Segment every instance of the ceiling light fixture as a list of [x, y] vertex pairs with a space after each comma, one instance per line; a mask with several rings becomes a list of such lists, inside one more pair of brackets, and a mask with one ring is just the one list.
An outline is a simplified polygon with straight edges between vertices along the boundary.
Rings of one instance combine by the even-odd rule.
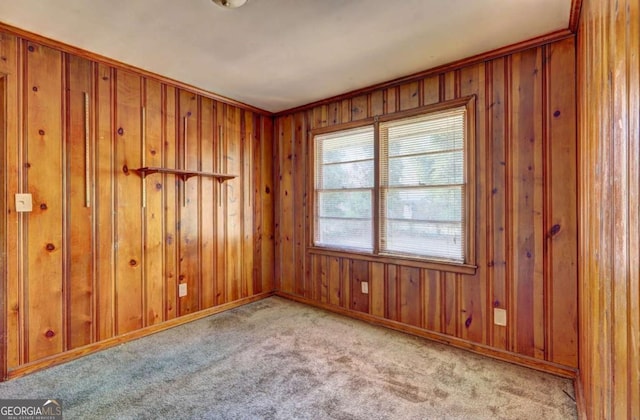
[[214, 3], [224, 8], [231, 9], [239, 8], [240, 7], [246, 4], [248, 0], [212, 0]]

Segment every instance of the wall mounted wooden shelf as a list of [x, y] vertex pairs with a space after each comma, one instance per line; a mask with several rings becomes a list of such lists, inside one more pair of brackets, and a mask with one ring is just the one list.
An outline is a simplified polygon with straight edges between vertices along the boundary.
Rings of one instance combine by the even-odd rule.
[[173, 174], [185, 181], [194, 176], [210, 177], [215, 178], [221, 183], [227, 180], [232, 179], [237, 177], [237, 175], [215, 173], [191, 170], [176, 169], [156, 167], [142, 167], [134, 170], [143, 178], [154, 173], [162, 173]]

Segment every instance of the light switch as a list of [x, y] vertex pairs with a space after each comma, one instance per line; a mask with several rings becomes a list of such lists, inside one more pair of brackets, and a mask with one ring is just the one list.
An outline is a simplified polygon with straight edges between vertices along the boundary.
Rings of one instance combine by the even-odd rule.
[[494, 324], [497, 325], [502, 326], [506, 326], [507, 324], [507, 311], [504, 309], [498, 308], [494, 308]]
[[32, 195], [29, 193], [19, 193], [15, 195], [15, 208], [16, 212], [32, 212]]
[[179, 297], [183, 297], [187, 295], [187, 283], [180, 283], [179, 286]]

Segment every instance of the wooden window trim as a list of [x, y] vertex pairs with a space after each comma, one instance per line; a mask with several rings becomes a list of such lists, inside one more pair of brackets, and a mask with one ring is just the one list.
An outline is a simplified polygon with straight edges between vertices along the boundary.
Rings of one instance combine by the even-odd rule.
[[[305, 209], [305, 218], [310, 225], [307, 229], [310, 233], [306, 244], [308, 253], [339, 257], [354, 258], [368, 261], [379, 262], [465, 274], [475, 274], [477, 269], [475, 248], [476, 238], [476, 145], [476, 96], [472, 95], [413, 109], [367, 118], [362, 120], [314, 129], [308, 132], [307, 145], [307, 163], [310, 170], [307, 182], [307, 193], [308, 205]], [[465, 172], [464, 176], [466, 188], [465, 201], [465, 220], [467, 228], [465, 232], [465, 263], [459, 263], [426, 257], [380, 253], [379, 244], [380, 227], [379, 190], [379, 123], [441, 111], [464, 106], [467, 111], [465, 129]], [[318, 246], [314, 244], [316, 203], [315, 194], [315, 147], [314, 136], [372, 125], [374, 129], [375, 180], [374, 187], [373, 220], [374, 227], [373, 236], [373, 252], [369, 253], [355, 250]]]

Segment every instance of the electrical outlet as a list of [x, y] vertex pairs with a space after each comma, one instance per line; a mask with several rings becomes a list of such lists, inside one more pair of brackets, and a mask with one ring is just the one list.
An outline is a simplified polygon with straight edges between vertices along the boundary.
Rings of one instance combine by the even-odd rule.
[[187, 295], [187, 284], [185, 283], [180, 283], [179, 286], [179, 297], [183, 297]]
[[361, 283], [361, 292], [364, 294], [368, 294], [369, 292], [368, 282], [364, 281], [362, 282]]
[[29, 193], [16, 193], [15, 196], [15, 212], [32, 212], [32, 195]]
[[494, 308], [494, 323], [495, 325], [506, 326], [507, 324], [507, 311], [504, 309], [498, 308]]

